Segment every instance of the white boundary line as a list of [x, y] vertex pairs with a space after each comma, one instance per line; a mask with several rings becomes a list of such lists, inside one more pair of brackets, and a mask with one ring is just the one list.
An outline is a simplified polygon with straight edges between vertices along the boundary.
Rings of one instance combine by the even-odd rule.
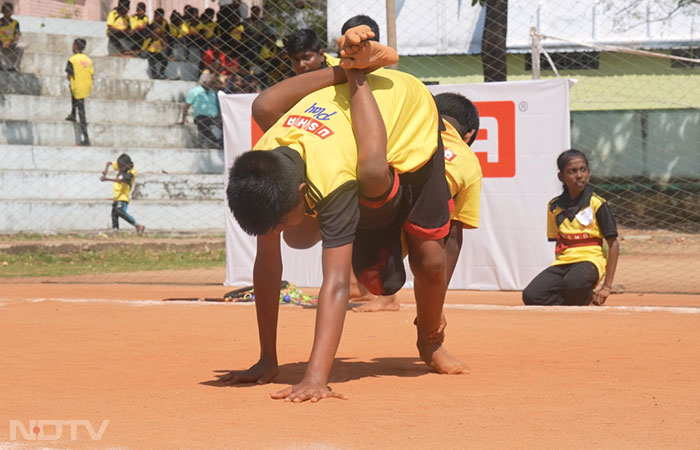
[[[663, 312], [677, 314], [700, 314], [700, 307], [686, 306], [605, 306], [599, 307], [543, 306], [507, 305], [468, 304], [453, 304], [449, 303], [444, 305], [444, 309], [453, 310], [482, 311], [503, 311], [514, 312], [531, 311], [561, 313], [603, 313], [607, 312], [628, 313], [636, 313]], [[139, 300], [93, 299], [47, 298], [17, 299], [0, 298], [0, 306], [12, 302], [22, 302], [35, 303], [50, 302], [73, 303], [111, 303], [135, 306], [171, 305], [177, 304], [184, 305], [224, 305], [241, 307], [254, 306], [253, 302], [221, 302], [187, 301]], [[404, 309], [415, 309], [415, 304], [403, 303], [400, 306]], [[281, 306], [302, 306], [290, 304]]]

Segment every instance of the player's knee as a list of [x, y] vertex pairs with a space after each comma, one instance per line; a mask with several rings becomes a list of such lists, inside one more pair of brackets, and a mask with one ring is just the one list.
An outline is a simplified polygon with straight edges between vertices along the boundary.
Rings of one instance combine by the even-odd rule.
[[541, 303], [538, 301], [539, 297], [537, 290], [532, 287], [532, 285], [528, 285], [522, 292], [522, 300], [525, 305], [537, 305]]
[[424, 281], [431, 284], [438, 284], [446, 282], [446, 267], [444, 253], [440, 254], [424, 254], [411, 260], [411, 268], [415, 276], [420, 278]]

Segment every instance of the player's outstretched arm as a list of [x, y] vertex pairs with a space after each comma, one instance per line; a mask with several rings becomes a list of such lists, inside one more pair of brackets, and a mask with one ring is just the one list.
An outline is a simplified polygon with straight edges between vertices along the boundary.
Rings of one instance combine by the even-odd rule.
[[609, 248], [606, 268], [606, 272], [603, 284], [594, 294], [593, 299], [593, 304], [600, 306], [606, 302], [607, 298], [611, 292], [618, 259], [620, 250], [619, 242], [617, 238], [618, 237], [606, 238]]
[[264, 90], [254, 101], [252, 107], [253, 118], [263, 131], [267, 131], [273, 124], [306, 95], [323, 88], [346, 82], [345, 74], [342, 68], [334, 66], [298, 75], [284, 80]]
[[272, 394], [272, 398], [295, 402], [311, 401], [316, 402], [324, 398], [336, 398], [347, 399], [345, 395], [332, 391], [327, 384], [330, 371], [341, 337], [349, 296], [349, 276], [351, 268], [352, 243], [340, 247], [330, 248], [324, 248], [322, 254], [323, 281], [319, 295], [313, 346], [311, 354], [304, 377], [301, 382], [294, 386]]
[[280, 248], [280, 234], [274, 232], [264, 235], [257, 236], [257, 250], [253, 275], [254, 280], [255, 304], [261, 352], [258, 362], [245, 371], [234, 371], [220, 378], [221, 382], [229, 384], [246, 383], [266, 384], [273, 380], [279, 372], [276, 345], [279, 302], [279, 289], [282, 273], [282, 264]]
[[352, 123], [358, 150], [358, 158], [357, 173], [361, 194], [367, 197], [379, 197], [386, 193], [391, 187], [391, 180], [387, 158], [387, 137], [385, 125], [373, 94], [363, 71], [351, 69], [346, 71], [349, 86]]

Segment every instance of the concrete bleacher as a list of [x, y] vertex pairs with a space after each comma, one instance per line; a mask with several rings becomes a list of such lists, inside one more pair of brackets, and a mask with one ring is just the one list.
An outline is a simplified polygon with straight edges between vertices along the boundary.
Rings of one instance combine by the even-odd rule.
[[[60, 19], [18, 17], [22, 27], [25, 50], [20, 73], [0, 72], [0, 212], [0, 233], [29, 232], [100, 232], [110, 228], [112, 183], [98, 181], [104, 166], [122, 153], [129, 153], [135, 164], [137, 179], [128, 211], [151, 231], [222, 231], [224, 218], [223, 189], [223, 150], [199, 148], [196, 129], [190, 118], [185, 126], [178, 123], [185, 95], [196, 84], [191, 62], [173, 62], [166, 73], [174, 78], [185, 78], [189, 81], [149, 79], [146, 59], [108, 56], [104, 22], [88, 22]], [[70, 111], [70, 92], [64, 71], [73, 40], [78, 37], [87, 38], [86, 53], [93, 59], [95, 70], [93, 92], [85, 102], [91, 147], [79, 147], [79, 126], [64, 119]], [[132, 228], [122, 222], [122, 230]]]

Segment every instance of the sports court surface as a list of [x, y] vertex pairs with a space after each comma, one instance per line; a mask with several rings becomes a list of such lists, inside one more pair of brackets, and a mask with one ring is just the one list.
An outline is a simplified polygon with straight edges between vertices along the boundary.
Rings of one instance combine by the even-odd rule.
[[[470, 364], [471, 375], [445, 376], [430, 373], [416, 357], [412, 290], [401, 290], [402, 311], [370, 314], [349, 313], [329, 384], [350, 399], [298, 404], [270, 400], [269, 394], [300, 380], [311, 348], [315, 310], [293, 305], [281, 306], [279, 336], [280, 375], [270, 385], [233, 387], [220, 385], [217, 377], [231, 370], [246, 368], [257, 359], [258, 347], [254, 306], [228, 303], [162, 302], [167, 297], [220, 297], [227, 289], [219, 286], [204, 286], [16, 283], [0, 285], [0, 449], [48, 448], [55, 449], [109, 448], [294, 449], [532, 448], [543, 449], [700, 449], [700, 295], [622, 294], [611, 296], [606, 308], [522, 308], [518, 292], [449, 291], [447, 302], [447, 349]], [[17, 430], [12, 441], [9, 424], [19, 420], [30, 434], [30, 420], [88, 420], [96, 432], [104, 420], [110, 420], [99, 441], [93, 440], [85, 427], [77, 427], [74, 441], [66, 424], [58, 441], [29, 441]], [[45, 436], [56, 432], [48, 424]]]

